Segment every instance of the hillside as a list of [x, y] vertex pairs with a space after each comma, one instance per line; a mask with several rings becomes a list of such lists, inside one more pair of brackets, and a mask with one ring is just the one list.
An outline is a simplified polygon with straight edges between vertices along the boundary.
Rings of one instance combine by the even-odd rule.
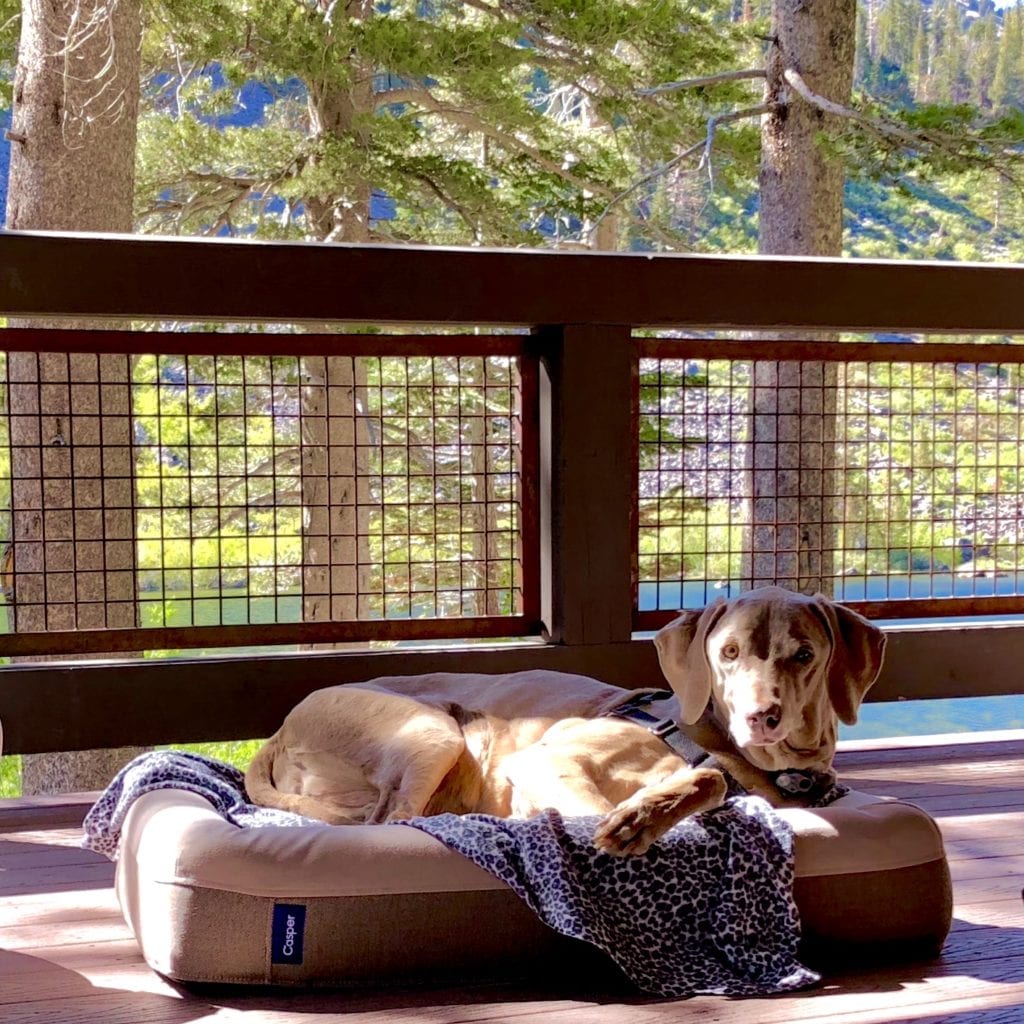
[[[858, 12], [858, 50], [855, 87], [864, 103], [876, 99], [913, 111], [930, 105], [941, 124], [942, 106], [948, 107], [950, 125], [970, 106], [984, 118], [1016, 122], [1019, 149], [1019, 119], [1024, 111], [1024, 9], [1017, 1], [996, 5], [990, 0], [862, 0]], [[932, 176], [919, 172], [873, 181], [853, 175], [847, 187], [847, 249], [850, 255], [926, 259], [986, 260], [1024, 258], [1024, 212], [1017, 183], [982, 174]]]

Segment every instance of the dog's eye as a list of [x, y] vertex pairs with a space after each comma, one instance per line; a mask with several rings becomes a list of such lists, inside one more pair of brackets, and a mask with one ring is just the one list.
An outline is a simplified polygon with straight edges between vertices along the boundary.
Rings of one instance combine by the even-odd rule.
[[794, 656], [794, 660], [801, 664], [807, 664], [813, 660], [814, 654], [813, 649], [809, 647], [800, 647]]
[[737, 644], [729, 642], [722, 647], [720, 652], [723, 659], [731, 661], [736, 659], [739, 654], [739, 649]]

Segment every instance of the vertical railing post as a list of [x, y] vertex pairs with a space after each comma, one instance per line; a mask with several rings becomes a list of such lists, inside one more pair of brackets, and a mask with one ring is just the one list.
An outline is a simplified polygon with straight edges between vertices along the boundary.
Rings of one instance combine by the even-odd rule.
[[537, 333], [541, 354], [540, 386], [542, 618], [551, 642], [576, 645], [628, 641], [632, 630], [633, 523], [635, 498], [633, 397], [634, 351], [630, 327], [606, 325], [566, 325], [541, 328]]

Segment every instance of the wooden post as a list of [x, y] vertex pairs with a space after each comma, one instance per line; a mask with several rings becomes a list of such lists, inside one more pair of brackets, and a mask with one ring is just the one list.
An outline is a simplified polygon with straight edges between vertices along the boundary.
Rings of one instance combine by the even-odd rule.
[[550, 641], [570, 645], [629, 641], [632, 628], [633, 545], [631, 531], [635, 498], [633, 388], [635, 356], [630, 328], [621, 326], [570, 325], [541, 329], [541, 502], [542, 616]]

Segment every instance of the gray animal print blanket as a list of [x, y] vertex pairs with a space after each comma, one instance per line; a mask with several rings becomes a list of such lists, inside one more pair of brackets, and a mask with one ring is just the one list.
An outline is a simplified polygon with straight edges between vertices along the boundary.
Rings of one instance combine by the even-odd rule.
[[[615, 858], [598, 851], [590, 841], [596, 818], [564, 818], [552, 809], [527, 820], [448, 814], [414, 819], [407, 824], [429, 834], [507, 883], [552, 929], [602, 948], [640, 990], [660, 996], [678, 998], [697, 994], [764, 995], [807, 987], [821, 979], [798, 962], [799, 915], [792, 897], [793, 841], [791, 829], [760, 797], [731, 797], [724, 807], [689, 819], [670, 831], [642, 857]], [[231, 766], [190, 753], [165, 751], [143, 754], [121, 770], [85, 818], [83, 845], [116, 860], [121, 827], [133, 800], [154, 789], [179, 788], [204, 796], [225, 819], [242, 828], [311, 824], [310, 818], [248, 804], [241, 773]]]

